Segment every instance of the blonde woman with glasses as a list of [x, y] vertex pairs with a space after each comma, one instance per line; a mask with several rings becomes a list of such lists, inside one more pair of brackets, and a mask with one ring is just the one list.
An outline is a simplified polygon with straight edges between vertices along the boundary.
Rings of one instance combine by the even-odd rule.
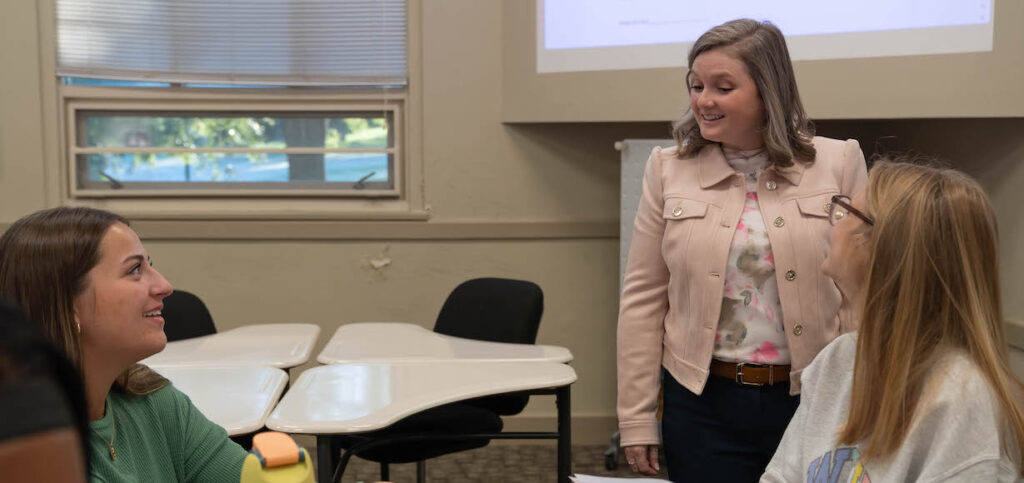
[[837, 196], [833, 201], [831, 251], [822, 267], [852, 301], [860, 324], [860, 331], [836, 338], [804, 371], [801, 403], [762, 481], [833, 481], [852, 482], [923, 481], [1020, 481], [1024, 442], [1024, 417], [1021, 406], [1021, 383], [1010, 373], [1000, 298], [996, 220], [987, 196], [976, 182], [960, 172], [911, 164], [880, 162], [872, 169], [866, 192], [851, 199]]

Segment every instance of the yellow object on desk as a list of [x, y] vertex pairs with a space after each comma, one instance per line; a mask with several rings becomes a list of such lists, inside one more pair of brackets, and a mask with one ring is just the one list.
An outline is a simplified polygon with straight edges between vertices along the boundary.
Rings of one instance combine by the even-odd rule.
[[314, 470], [308, 452], [297, 445], [291, 437], [283, 433], [277, 432], [265, 432], [256, 435], [253, 440], [253, 448], [244, 461], [240, 479], [240, 483], [314, 483]]

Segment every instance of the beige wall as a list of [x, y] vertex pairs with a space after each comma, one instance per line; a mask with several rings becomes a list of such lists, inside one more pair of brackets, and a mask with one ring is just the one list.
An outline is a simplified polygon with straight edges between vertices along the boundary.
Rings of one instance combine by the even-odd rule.
[[[199, 293], [208, 302], [220, 329], [263, 322], [314, 322], [323, 325], [322, 342], [340, 324], [358, 321], [413, 321], [430, 327], [446, 293], [462, 280], [478, 276], [502, 276], [536, 280], [546, 292], [546, 310], [538, 342], [570, 347], [580, 379], [572, 395], [578, 441], [600, 442], [610, 430], [614, 415], [614, 329], [617, 309], [619, 160], [611, 145], [618, 139], [666, 137], [668, 123], [502, 124], [503, 3], [498, 0], [422, 1], [422, 154], [429, 221], [347, 225], [341, 222], [295, 223], [295, 240], [286, 222], [272, 239], [254, 239], [246, 233], [244, 220], [220, 227], [204, 222], [144, 222], [138, 226], [157, 265], [175, 285]], [[929, 121], [849, 121], [820, 123], [822, 131], [838, 137], [858, 137], [869, 151], [875, 137], [898, 134], [900, 147], [942, 154], [981, 179], [993, 197], [1002, 224], [1005, 291], [1008, 316], [1024, 320], [1024, 262], [1024, 218], [1019, 215], [1024, 196], [1024, 122], [1021, 118]], [[43, 114], [35, 1], [9, 0], [0, 4], [0, 55], [5, 69], [0, 69], [0, 225], [53, 203], [41, 160], [50, 149], [40, 132]], [[553, 402], [543, 399], [527, 408], [525, 421], [554, 416]], [[379, 271], [370, 268], [369, 259], [387, 259], [391, 263]], [[324, 228], [323, 236], [309, 236], [316, 227]], [[457, 225], [462, 236], [446, 234]], [[195, 234], [191, 240], [173, 234]]]
[[26, 213], [46, 207], [43, 159], [41, 96], [39, 85], [39, 51], [35, 26], [37, 22], [35, 1], [30, 0], [14, 0], [0, 4], [0, 66], [0, 127], [0, 208], [0, 221], [10, 221]]

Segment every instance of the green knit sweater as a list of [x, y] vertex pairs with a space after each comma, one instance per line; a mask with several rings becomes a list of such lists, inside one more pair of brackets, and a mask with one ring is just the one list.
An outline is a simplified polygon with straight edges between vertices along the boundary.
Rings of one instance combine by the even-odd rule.
[[[91, 482], [143, 482], [148, 483], [171, 482], [238, 482], [246, 452], [238, 445], [229, 439], [224, 429], [211, 422], [198, 411], [187, 396], [169, 385], [147, 396], [135, 398], [112, 389], [106, 400], [106, 411], [103, 419], [90, 422]], [[112, 460], [107, 442], [112, 439], [117, 460]]]

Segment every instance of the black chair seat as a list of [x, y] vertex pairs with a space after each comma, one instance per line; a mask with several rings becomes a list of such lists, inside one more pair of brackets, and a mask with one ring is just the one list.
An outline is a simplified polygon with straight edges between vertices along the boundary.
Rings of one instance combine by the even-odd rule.
[[[417, 435], [448, 435], [492, 433], [500, 432], [504, 426], [500, 417], [490, 411], [460, 403], [452, 403], [424, 411], [407, 417], [384, 429], [357, 435], [343, 436], [339, 438], [342, 447], [350, 448], [365, 441]], [[487, 446], [489, 439], [462, 439], [430, 442], [416, 442], [392, 443], [357, 452], [358, 457], [372, 461], [398, 464], [414, 462], [456, 452]]]

